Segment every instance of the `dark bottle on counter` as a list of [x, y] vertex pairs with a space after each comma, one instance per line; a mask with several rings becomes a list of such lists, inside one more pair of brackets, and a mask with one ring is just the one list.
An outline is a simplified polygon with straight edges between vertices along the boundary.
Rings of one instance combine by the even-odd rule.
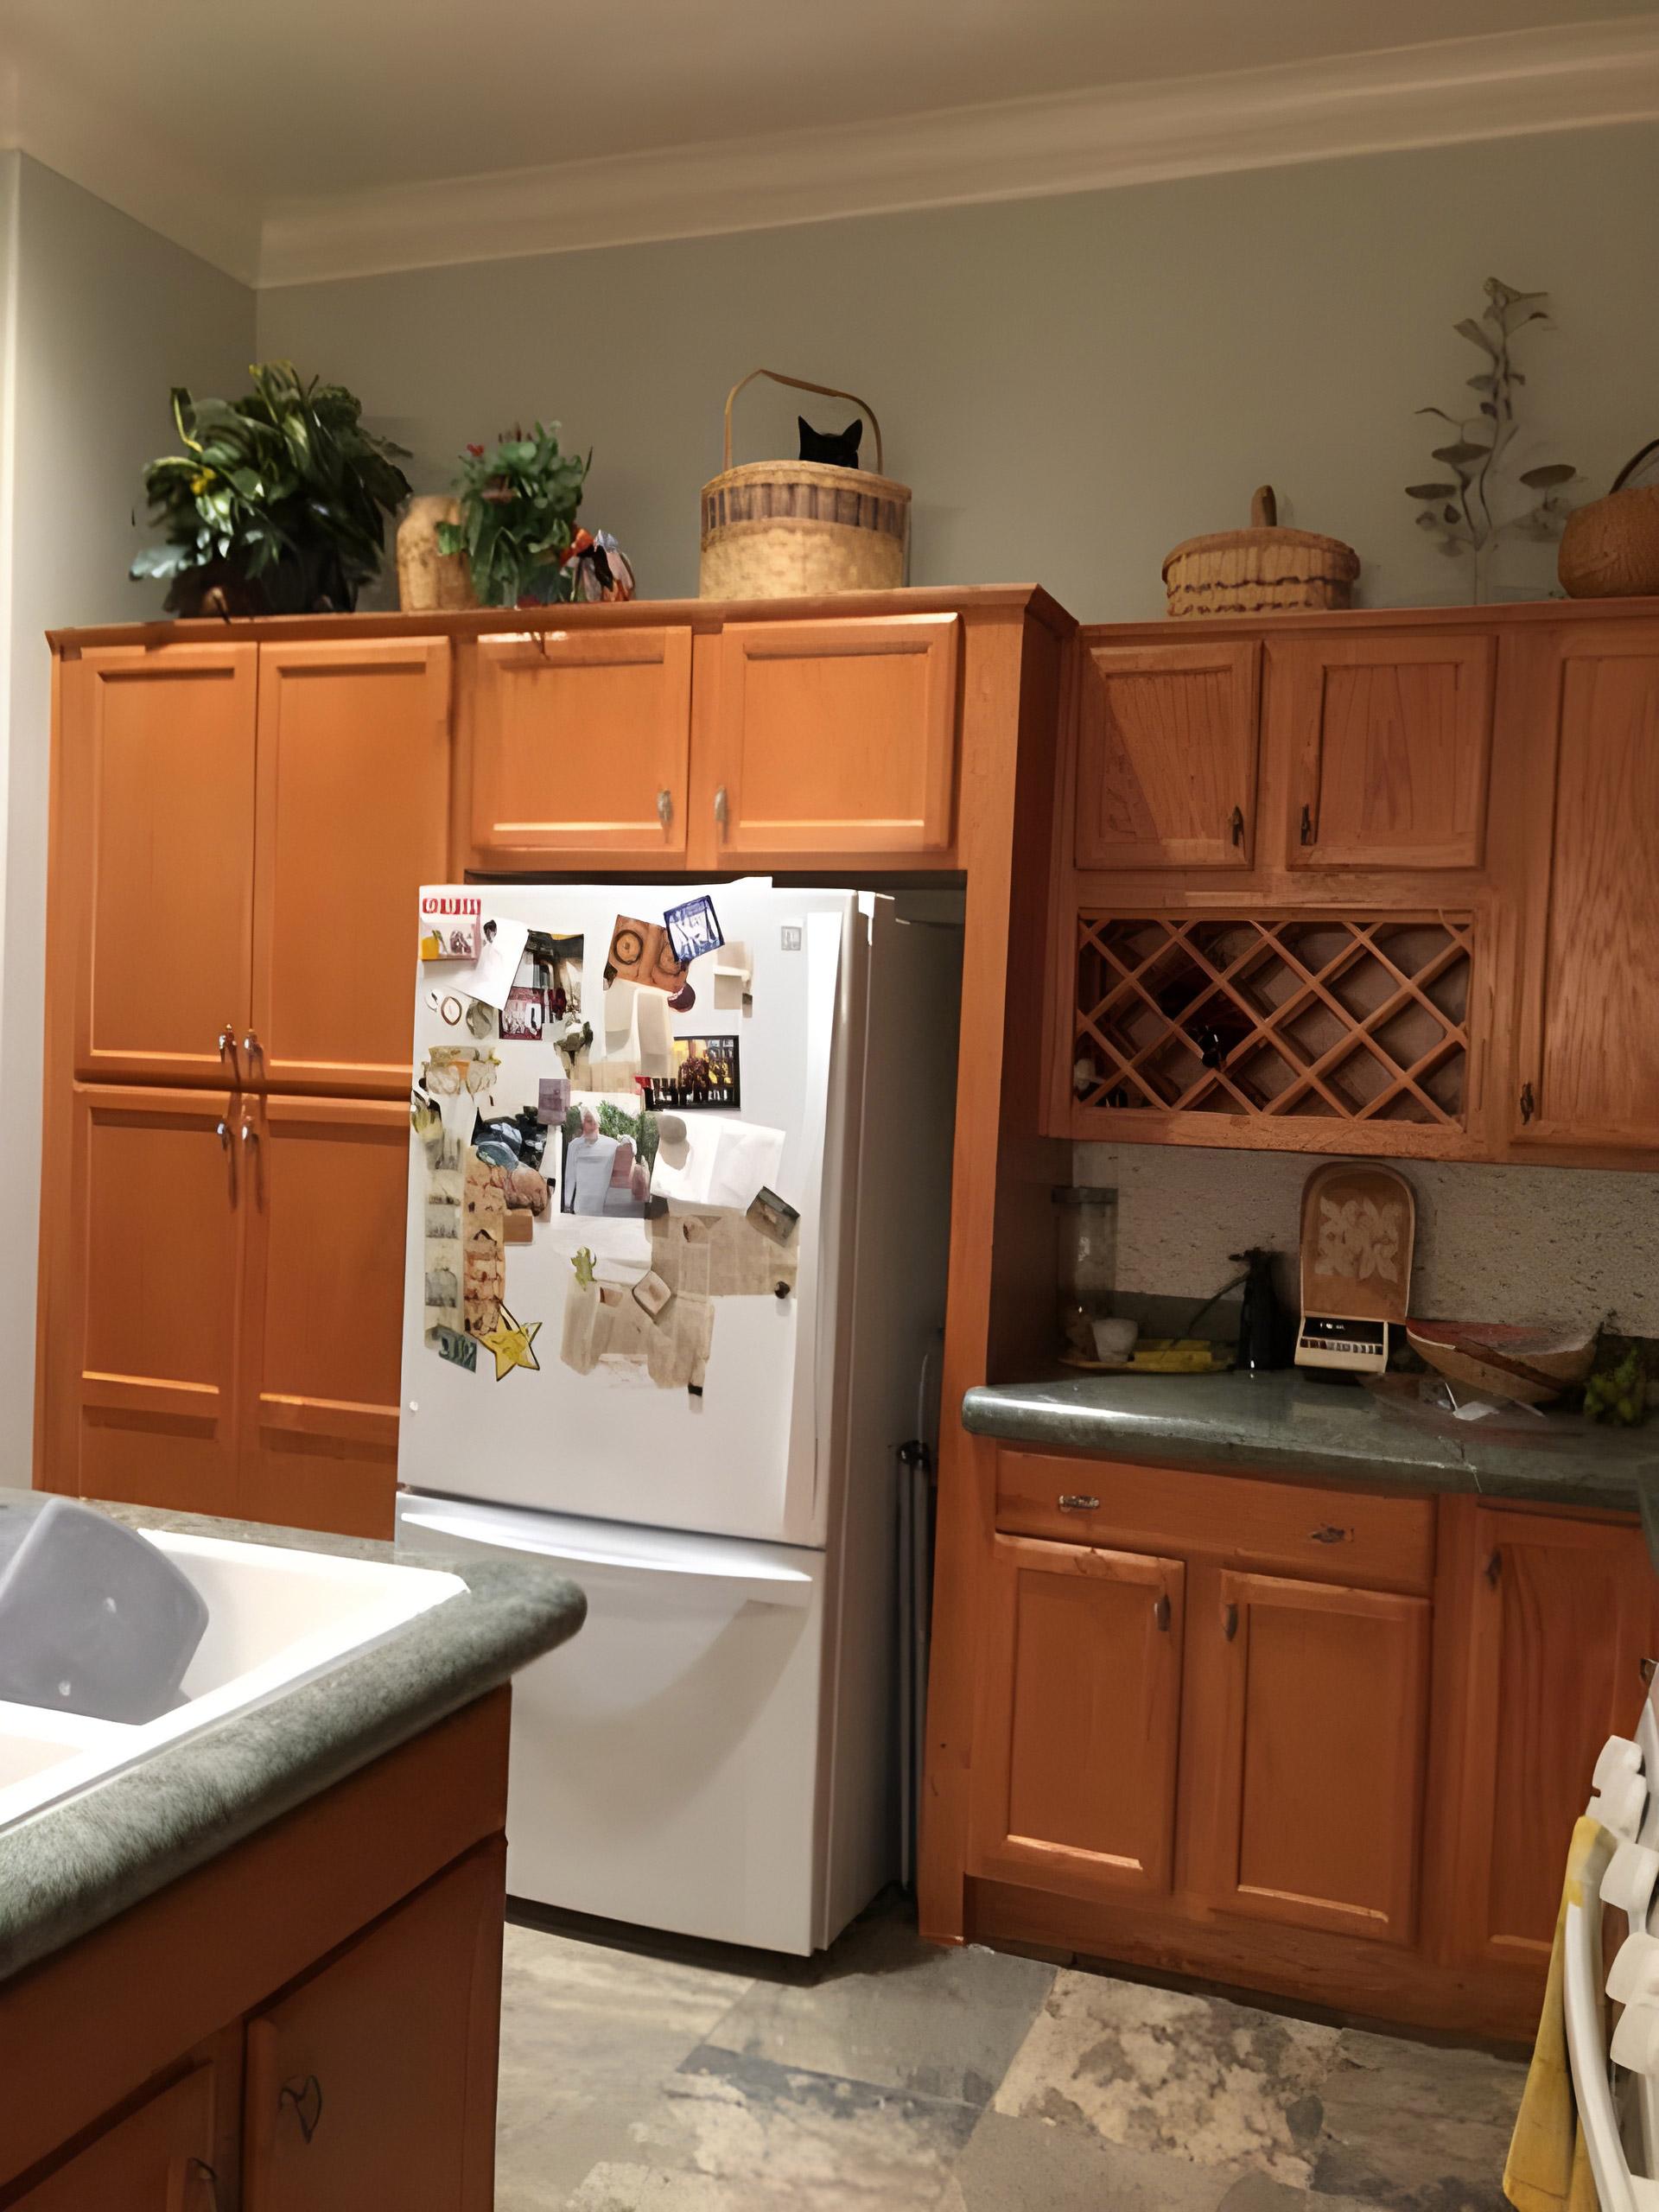
[[1248, 1268], [1243, 1298], [1236, 1369], [1248, 1373], [1277, 1370], [1287, 1365], [1282, 1313], [1273, 1276], [1274, 1252], [1263, 1248], [1249, 1248], [1231, 1258]]

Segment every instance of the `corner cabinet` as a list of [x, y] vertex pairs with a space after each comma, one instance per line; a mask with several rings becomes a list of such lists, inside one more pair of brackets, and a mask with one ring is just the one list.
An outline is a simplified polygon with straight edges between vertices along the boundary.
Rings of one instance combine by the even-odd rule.
[[1659, 813], [1659, 607], [1588, 601], [1499, 608], [1243, 618], [1079, 631], [1075, 640], [1052, 844], [1047, 1134], [1062, 1136], [1325, 1153], [1649, 1166], [1659, 1164], [1659, 1032], [1639, 1012], [1659, 956], [1659, 868], [1647, 829]]

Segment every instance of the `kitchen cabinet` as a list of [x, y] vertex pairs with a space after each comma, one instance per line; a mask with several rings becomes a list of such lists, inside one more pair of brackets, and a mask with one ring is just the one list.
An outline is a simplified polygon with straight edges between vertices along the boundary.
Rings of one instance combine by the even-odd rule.
[[97, 647], [61, 669], [60, 773], [51, 893], [57, 935], [53, 988], [72, 1001], [73, 1071], [84, 1079], [223, 1085], [236, 1079], [235, 1053], [250, 1015], [253, 867], [257, 647], [243, 644], [176, 646], [159, 653], [137, 646]]
[[244, 2212], [357, 2212], [372, 2204], [396, 2205], [400, 2212], [488, 2212], [493, 2200], [493, 2072], [502, 1923], [499, 1863], [485, 1855], [464, 1860], [293, 1992], [247, 2024]]
[[280, 1090], [402, 1096], [408, 1087], [411, 913], [420, 885], [448, 879], [451, 760], [449, 734], [450, 650], [447, 639], [414, 636], [400, 639], [259, 645], [251, 1025], [242, 1034], [243, 1080]]
[[726, 623], [718, 635], [714, 695], [699, 725], [696, 849], [713, 867], [768, 855], [942, 853], [952, 845], [962, 618], [951, 613], [855, 618]]
[[1527, 904], [1516, 1082], [1505, 1101], [1510, 1136], [1522, 1153], [1541, 1145], [1567, 1147], [1585, 1160], [1619, 1149], [1645, 1166], [1659, 1153], [1659, 1029], [1647, 1008], [1659, 952], [1659, 621], [1649, 618], [1554, 632], [1536, 671], [1537, 689], [1547, 709], [1531, 778]]
[[1589, 1796], [1593, 1762], [1609, 1734], [1633, 1735], [1645, 1694], [1643, 1662], [1659, 1656], [1659, 1594], [1641, 1532], [1635, 1527], [1476, 1507], [1466, 1574], [1458, 1593], [1467, 1682], [1459, 1725], [1454, 1923], [1461, 1951], [1477, 1962], [1529, 1966], [1541, 1980], [1553, 1936], [1568, 1840]]
[[1175, 1559], [998, 1536], [992, 1565], [993, 1613], [988, 1633], [988, 1707], [976, 1863], [1085, 1894], [1162, 1892], [1169, 1886], [1173, 1845], [1185, 1581], [1183, 1565]]
[[1364, 867], [1432, 869], [1478, 867], [1482, 861], [1496, 654], [1493, 634], [1439, 632], [1269, 640], [1267, 645], [1267, 741], [1287, 766], [1287, 858], [1293, 868]]
[[11, 2200], [14, 2212], [222, 2212], [231, 2201], [227, 2190], [221, 2192], [215, 2163], [215, 2069], [207, 2063], [195, 2067], [94, 2138], [90, 2145], [20, 2198]]
[[401, 1345], [401, 1280], [409, 1174], [407, 1109], [386, 1102], [251, 1096], [241, 1102], [237, 1134], [245, 1235], [238, 1320], [238, 1507], [244, 1517], [364, 1535], [388, 1535], [397, 1456]]
[[463, 728], [468, 765], [474, 864], [484, 868], [560, 867], [575, 873], [625, 867], [674, 868], [685, 863], [691, 714], [692, 634], [688, 626], [558, 631], [479, 639], [467, 650]]
[[1074, 859], [1078, 869], [1157, 868], [1243, 869], [1250, 866], [1255, 839], [1261, 648], [1255, 641], [1120, 645], [1102, 641], [1100, 632], [1080, 632], [1076, 654]]
[[1217, 1910], [1303, 1927], [1339, 1929], [1359, 1937], [1407, 1943], [1414, 1934], [1419, 1835], [1423, 1806], [1429, 1603], [1418, 1597], [1230, 1570], [1221, 1573], [1216, 1612], [1193, 1630], [1209, 1636], [1221, 1659], [1220, 1699], [1211, 1719], [1217, 1814], [1196, 1886]]
[[234, 1101], [225, 1092], [76, 1084], [68, 1097], [68, 1186], [47, 1217], [50, 1289], [42, 1329], [41, 1440], [60, 1487], [76, 1494], [234, 1516], [238, 1502], [235, 1414], [243, 1167], [237, 1155]]

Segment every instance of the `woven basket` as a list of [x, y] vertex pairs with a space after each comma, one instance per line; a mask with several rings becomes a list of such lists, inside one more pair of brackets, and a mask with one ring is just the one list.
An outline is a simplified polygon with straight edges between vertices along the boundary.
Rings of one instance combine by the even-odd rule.
[[439, 523], [456, 523], [460, 518], [459, 503], [454, 497], [441, 495], [421, 495], [411, 499], [397, 531], [396, 547], [400, 609], [406, 613], [472, 609], [479, 606], [472, 584], [469, 563], [464, 554], [445, 555], [437, 549], [436, 531]]
[[1170, 617], [1348, 608], [1361, 563], [1354, 549], [1329, 537], [1276, 526], [1276, 501], [1271, 486], [1263, 486], [1253, 495], [1250, 529], [1213, 533], [1182, 542], [1166, 556], [1162, 569]]
[[[723, 470], [702, 488], [700, 596], [718, 601], [897, 588], [904, 583], [911, 494], [909, 486], [882, 476], [883, 438], [874, 411], [855, 395], [760, 368], [734, 385], [725, 404]], [[732, 467], [732, 408], [739, 391], [760, 375], [799, 390], [850, 400], [870, 422], [876, 442], [876, 472], [797, 461], [768, 461]]]

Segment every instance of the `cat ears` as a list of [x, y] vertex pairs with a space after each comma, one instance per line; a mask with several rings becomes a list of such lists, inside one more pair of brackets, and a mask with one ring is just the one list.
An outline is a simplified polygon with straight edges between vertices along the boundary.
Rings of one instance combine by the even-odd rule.
[[[860, 445], [863, 423], [861, 417], [855, 419], [841, 435], [841, 442], [846, 443], [852, 450], [856, 450]], [[798, 414], [798, 427], [803, 437], [831, 435], [835, 434], [820, 434], [802, 416]]]

